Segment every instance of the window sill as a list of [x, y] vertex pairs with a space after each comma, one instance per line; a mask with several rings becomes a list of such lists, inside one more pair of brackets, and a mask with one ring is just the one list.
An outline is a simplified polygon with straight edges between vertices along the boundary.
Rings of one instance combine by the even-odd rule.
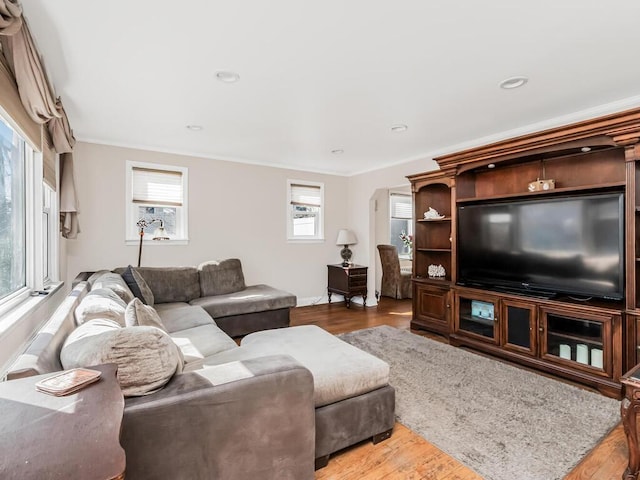
[[[151, 246], [152, 245], [158, 246], [179, 245], [189, 245], [189, 239], [171, 239], [169, 240], [143, 240], [143, 245], [147, 246], [147, 245]], [[125, 245], [129, 246], [133, 245], [137, 246], [140, 242], [139, 239], [125, 239]]]
[[4, 313], [0, 319], [0, 337], [17, 322], [34, 311], [56, 293], [63, 286], [64, 282], [51, 283], [46, 289], [47, 295], [27, 295], [22, 301], [18, 303], [5, 313]]
[[286, 243], [299, 244], [321, 244], [325, 242], [325, 239], [323, 238], [303, 239], [301, 238], [288, 238]]

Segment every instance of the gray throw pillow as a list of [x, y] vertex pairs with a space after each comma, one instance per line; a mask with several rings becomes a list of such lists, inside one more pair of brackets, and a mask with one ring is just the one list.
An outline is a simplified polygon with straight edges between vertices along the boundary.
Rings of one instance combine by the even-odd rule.
[[98, 288], [91, 291], [87, 294], [76, 308], [74, 312], [76, 324], [80, 325], [90, 320], [97, 318], [108, 319], [114, 321], [123, 327], [125, 324], [125, 310], [127, 305], [113, 290], [106, 288]]
[[115, 322], [104, 319], [94, 319], [78, 327], [67, 337], [60, 354], [60, 360], [64, 369], [84, 367], [108, 363], [114, 363], [118, 365], [117, 378], [124, 396], [137, 396], [149, 394], [163, 387], [175, 373], [182, 371], [182, 361], [177, 347], [168, 334], [155, 327], [132, 327], [122, 328]]
[[139, 298], [134, 298], [127, 306], [125, 310], [125, 324], [127, 327], [142, 326], [152, 326], [160, 329], [166, 332], [167, 331], [160, 317], [156, 311], [152, 306], [143, 304]]
[[239, 259], [226, 259], [228, 260], [205, 262], [199, 266], [201, 296], [208, 296], [225, 294], [237, 292], [246, 289], [241, 263]]
[[135, 297], [123, 279], [121, 275], [111, 272], [106, 272], [94, 279], [91, 287], [92, 289], [103, 288], [108, 288], [114, 291], [126, 304]]
[[153, 307], [155, 301], [153, 293], [142, 276], [136, 269], [129, 265], [122, 274], [122, 277], [135, 297], [139, 298], [142, 302]]

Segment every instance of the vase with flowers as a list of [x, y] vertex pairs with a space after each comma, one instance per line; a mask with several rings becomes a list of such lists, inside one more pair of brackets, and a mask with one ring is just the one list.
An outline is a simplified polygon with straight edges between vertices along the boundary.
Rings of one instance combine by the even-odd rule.
[[413, 241], [413, 236], [411, 235], [407, 235], [407, 233], [403, 230], [400, 234], [399, 236], [403, 243], [405, 248], [405, 253], [409, 255], [411, 255], [412, 251]]

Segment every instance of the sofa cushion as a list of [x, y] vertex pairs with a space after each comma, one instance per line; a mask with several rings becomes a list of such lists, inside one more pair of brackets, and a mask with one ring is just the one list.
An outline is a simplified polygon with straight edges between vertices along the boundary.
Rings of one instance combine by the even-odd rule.
[[103, 269], [95, 272], [90, 275], [86, 281], [92, 289], [95, 282], [95, 281], [103, 275], [107, 273], [111, 273], [111, 271], [109, 270]]
[[127, 268], [121, 275], [135, 297], [139, 298], [145, 304], [153, 306], [155, 301], [153, 293], [140, 273], [138, 273], [130, 264]]
[[116, 273], [109, 272], [105, 272], [93, 280], [93, 283], [90, 283], [93, 289], [108, 288], [114, 291], [126, 304], [134, 298], [133, 294], [122, 277], [122, 276]]
[[115, 321], [121, 326], [125, 326], [125, 310], [127, 305], [112, 289], [104, 288], [97, 288], [89, 292], [75, 309], [75, 316], [76, 324], [80, 325], [90, 320], [97, 318], [104, 318]]
[[214, 323], [207, 324], [170, 333], [171, 338], [180, 349], [184, 359], [184, 370], [189, 371], [201, 368], [203, 363], [206, 358], [228, 350], [233, 350], [239, 348], [237, 344], [218, 327]]
[[180, 372], [182, 368], [180, 355], [175, 344], [165, 332], [155, 327], [134, 327], [122, 328], [114, 321], [103, 319], [94, 319], [75, 329], [69, 336], [62, 347], [60, 358], [63, 367], [67, 369], [92, 366], [107, 363], [114, 363], [118, 365], [117, 377], [124, 396], [136, 396], [149, 394], [164, 386], [176, 372]]
[[279, 354], [289, 355], [312, 372], [314, 379], [314, 399], [316, 408], [363, 394], [387, 385], [389, 381], [389, 367], [386, 362], [343, 341], [314, 325], [306, 325], [282, 329], [262, 331], [250, 334], [244, 337], [238, 350], [230, 350], [209, 358], [204, 362], [204, 366], [215, 365], [227, 362], [244, 360], [268, 355]]
[[200, 306], [206, 310], [208, 314], [215, 318], [286, 308], [290, 308], [296, 306], [296, 297], [291, 293], [281, 290], [276, 289], [267, 285], [256, 285], [247, 287], [241, 291], [227, 294], [203, 297], [192, 300], [189, 304]]
[[143, 304], [139, 298], [134, 298], [127, 306], [125, 310], [125, 324], [127, 327], [140, 326], [152, 326], [160, 329], [166, 331], [161, 319], [158, 314], [152, 306]]
[[165, 268], [145, 267], [140, 267], [135, 269], [142, 276], [154, 295], [154, 303], [184, 302], [188, 302], [196, 298], [200, 297], [200, 287], [199, 274], [197, 268], [193, 267], [169, 267]]
[[203, 263], [198, 266], [200, 282], [201, 296], [206, 296], [226, 294], [240, 291], [246, 287], [241, 264], [240, 259], [229, 259], [221, 261], [212, 261]]
[[165, 325], [166, 331], [170, 333], [203, 325], [216, 324], [211, 316], [199, 306], [193, 306], [183, 302], [176, 302], [172, 303], [156, 304], [154, 308], [160, 317], [163, 324]]

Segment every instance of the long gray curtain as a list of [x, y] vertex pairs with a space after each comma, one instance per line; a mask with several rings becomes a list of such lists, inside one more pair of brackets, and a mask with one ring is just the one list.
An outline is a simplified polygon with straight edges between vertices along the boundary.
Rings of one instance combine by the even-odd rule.
[[[18, 0], [0, 0], [0, 44], [3, 61], [9, 68], [15, 79], [22, 104], [34, 122], [45, 125], [52, 141], [55, 151], [66, 155], [61, 160], [61, 167], [66, 167], [67, 175], [73, 178], [73, 163], [71, 155], [75, 140], [60, 98], [56, 98], [52, 87], [48, 79], [39, 54], [25, 20]], [[61, 228], [62, 235], [66, 238], [75, 238], [79, 230], [77, 226], [77, 205], [74, 181], [62, 181], [65, 168], [61, 168], [60, 196]]]

